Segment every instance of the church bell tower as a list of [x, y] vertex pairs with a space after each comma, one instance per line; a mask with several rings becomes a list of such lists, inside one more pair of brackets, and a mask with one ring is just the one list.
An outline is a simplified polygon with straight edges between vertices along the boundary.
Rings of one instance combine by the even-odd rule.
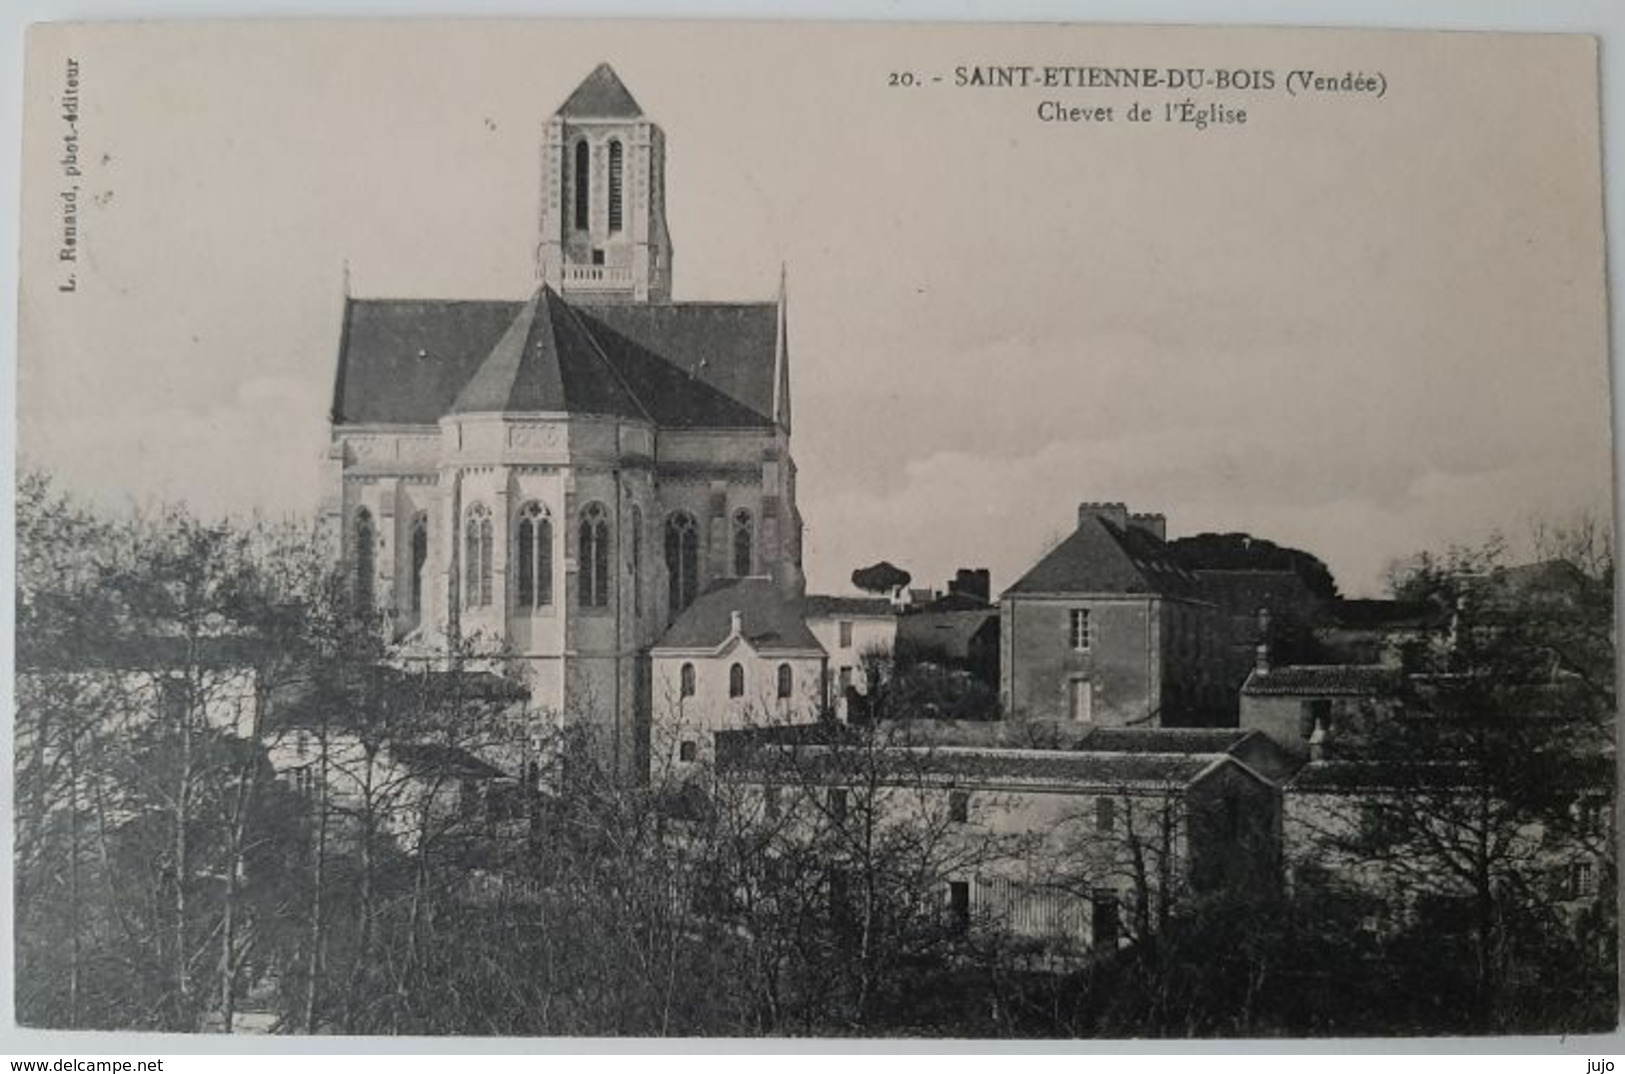
[[672, 252], [666, 223], [664, 179], [665, 149], [663, 131], [644, 116], [641, 108], [608, 64], [599, 64], [546, 123], [543, 135], [537, 279], [577, 302], [665, 302], [671, 297]]

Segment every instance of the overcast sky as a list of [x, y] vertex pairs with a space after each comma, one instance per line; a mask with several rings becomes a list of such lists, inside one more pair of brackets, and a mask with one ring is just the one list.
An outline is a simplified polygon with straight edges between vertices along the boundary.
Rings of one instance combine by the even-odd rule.
[[[1116, 500], [1168, 514], [1170, 535], [1239, 528], [1317, 552], [1350, 594], [1374, 594], [1392, 557], [1584, 510], [1612, 514], [1594, 55], [1581, 38], [989, 28], [404, 23], [369, 25], [54, 28], [30, 49], [20, 386], [21, 456], [101, 499], [183, 497], [201, 511], [308, 510], [317, 502], [347, 259], [357, 296], [520, 297], [532, 288], [541, 123], [599, 60], [609, 60], [666, 136], [676, 298], [770, 299], [788, 262], [797, 464], [811, 585], [839, 590], [853, 567], [887, 557], [937, 585], [958, 566], [989, 566], [1002, 589], [1072, 524], [1077, 500]], [[953, 67], [977, 62], [1382, 71], [1387, 96], [955, 89]], [[77, 293], [57, 293], [61, 126], [54, 100], [67, 54], [81, 67], [81, 257]], [[1128, 104], [1186, 98], [1248, 108], [1248, 123], [1208, 129], [1122, 122]], [[1047, 100], [1116, 107], [1112, 125], [1040, 123], [1035, 107]], [[944, 84], [890, 89], [891, 71], [944, 75]]]

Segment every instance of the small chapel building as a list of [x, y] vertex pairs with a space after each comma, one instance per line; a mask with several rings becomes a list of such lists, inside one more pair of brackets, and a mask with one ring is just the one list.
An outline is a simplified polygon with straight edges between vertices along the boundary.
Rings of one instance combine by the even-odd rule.
[[790, 596], [804, 589], [791, 433], [789, 362], [783, 280], [776, 301], [688, 302], [672, 300], [673, 257], [665, 201], [665, 138], [607, 63], [589, 75], [542, 127], [535, 290], [525, 299], [490, 301], [346, 298], [331, 411], [327, 513], [338, 530], [359, 600], [379, 610], [401, 651], [430, 661], [462, 645], [500, 656], [503, 670], [522, 677], [538, 719], [590, 729], [613, 770], [634, 779], [649, 768], [651, 651], [682, 611], [719, 580], [763, 577]]

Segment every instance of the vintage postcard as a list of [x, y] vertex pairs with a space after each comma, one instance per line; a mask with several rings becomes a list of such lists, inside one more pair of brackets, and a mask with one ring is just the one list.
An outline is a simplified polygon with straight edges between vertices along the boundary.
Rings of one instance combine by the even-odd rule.
[[1614, 1029], [1618, 1008], [1613, 496], [1596, 39], [1578, 35], [931, 24], [337, 21], [36, 25], [28, 37], [23, 154], [14, 742], [15, 1022], [29, 1028], [292, 1035], [1094, 1038], [1588, 1034]]

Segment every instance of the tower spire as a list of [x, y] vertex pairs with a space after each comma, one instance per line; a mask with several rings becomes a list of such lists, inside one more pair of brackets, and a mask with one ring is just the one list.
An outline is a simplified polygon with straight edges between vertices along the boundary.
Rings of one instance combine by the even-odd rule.
[[788, 434], [791, 430], [791, 410], [788, 361], [787, 298], [787, 264], [782, 261], [777, 302], [777, 320], [773, 417], [776, 424]]

